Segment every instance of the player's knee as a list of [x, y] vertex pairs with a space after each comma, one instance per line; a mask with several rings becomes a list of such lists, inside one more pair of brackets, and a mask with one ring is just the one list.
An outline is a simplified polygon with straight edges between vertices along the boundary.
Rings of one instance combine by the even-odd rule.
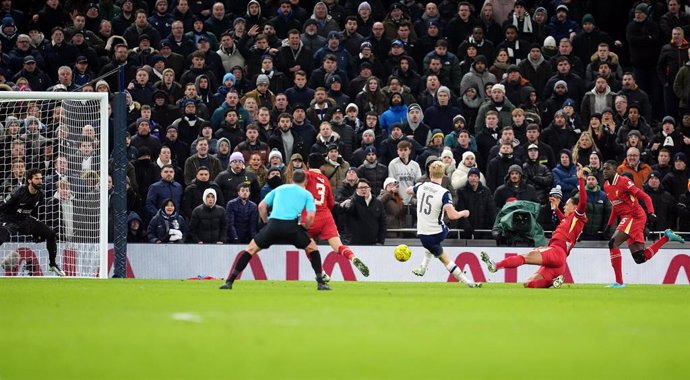
[[608, 245], [609, 249], [611, 249], [616, 248], [615, 241], [616, 240], [612, 238], [608, 241]]
[[641, 264], [647, 261], [643, 250], [641, 250], [632, 253], [632, 256], [636, 264]]

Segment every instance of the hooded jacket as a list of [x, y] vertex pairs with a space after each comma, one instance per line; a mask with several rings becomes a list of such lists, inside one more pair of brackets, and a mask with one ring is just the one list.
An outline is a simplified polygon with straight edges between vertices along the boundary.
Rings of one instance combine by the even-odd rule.
[[222, 207], [218, 206], [215, 201], [210, 207], [204, 202], [208, 194], [216, 195], [216, 190], [209, 188], [203, 191], [202, 204], [196, 207], [192, 213], [190, 224], [190, 238], [191, 242], [196, 243], [214, 244], [227, 241], [227, 223], [225, 211]]
[[[507, 199], [511, 198], [515, 198], [522, 201], [538, 202], [536, 191], [533, 186], [528, 184], [524, 179], [524, 175], [520, 165], [511, 165], [505, 177], [505, 183], [497, 188], [494, 194], [494, 201], [497, 207], [503, 207], [506, 203]], [[520, 172], [521, 179], [517, 186], [510, 182], [510, 173], [514, 171]]]
[[238, 197], [227, 203], [226, 210], [226, 214], [228, 222], [228, 243], [249, 243], [257, 233], [258, 217], [258, 209], [256, 204], [248, 199], [245, 203]]
[[389, 107], [380, 117], [380, 124], [381, 128], [385, 130], [387, 134], [390, 134], [390, 128], [394, 123], [398, 123], [403, 124], [408, 120], [407, 118], [408, 106], [403, 103], [399, 105], [392, 105], [392, 98], [389, 103]]

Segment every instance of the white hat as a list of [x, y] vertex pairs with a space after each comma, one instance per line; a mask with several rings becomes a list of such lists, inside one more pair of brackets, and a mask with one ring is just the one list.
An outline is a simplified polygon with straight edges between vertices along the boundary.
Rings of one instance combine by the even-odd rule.
[[386, 178], [383, 185], [383, 189], [385, 190], [389, 184], [394, 183], [395, 183], [399, 182], [395, 179], [391, 177], [387, 177], [389, 178]]
[[505, 86], [502, 84], [494, 84], [491, 89], [492, 91], [497, 90], [499, 90], [505, 93]]
[[276, 149], [274, 149], [269, 153], [268, 160], [269, 158], [269, 162], [272, 158], [277, 157], [281, 159], [282, 162], [283, 158], [282, 155], [280, 151]]
[[441, 154], [441, 158], [448, 157], [453, 157], [453, 154], [450, 148], [449, 147], [445, 147], [442, 152]]

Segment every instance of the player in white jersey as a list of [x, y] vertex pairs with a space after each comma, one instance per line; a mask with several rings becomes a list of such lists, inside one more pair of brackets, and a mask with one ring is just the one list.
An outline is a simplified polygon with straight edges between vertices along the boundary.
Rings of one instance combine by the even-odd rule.
[[[441, 244], [448, 234], [448, 230], [443, 221], [445, 215], [452, 220], [469, 217], [469, 210], [458, 211], [454, 208], [450, 192], [440, 184], [446, 171], [442, 162], [436, 161], [429, 166], [429, 172], [430, 182], [422, 183], [407, 189], [408, 194], [415, 194], [417, 198], [417, 234], [422, 244], [428, 252], [423, 259], [427, 262], [421, 265], [427, 267], [431, 257], [437, 257], [455, 278], [472, 288], [481, 287], [481, 283], [476, 283], [468, 279], [459, 268], [444, 251]], [[414, 271], [415, 275], [421, 275]]]

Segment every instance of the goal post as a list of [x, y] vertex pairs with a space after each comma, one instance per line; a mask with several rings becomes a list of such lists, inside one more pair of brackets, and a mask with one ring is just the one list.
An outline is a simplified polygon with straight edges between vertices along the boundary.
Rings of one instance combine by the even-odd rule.
[[[2, 91], [0, 96], [0, 195], [3, 199], [20, 185], [26, 183], [26, 171], [33, 168], [41, 169], [44, 179], [43, 189], [45, 200], [34, 216], [52, 228], [58, 235], [57, 262], [69, 277], [108, 278], [108, 172], [109, 94], [100, 92], [28, 92]], [[48, 271], [48, 253], [44, 242], [35, 242], [28, 236], [14, 234], [0, 249], [0, 276], [52, 276]]]

